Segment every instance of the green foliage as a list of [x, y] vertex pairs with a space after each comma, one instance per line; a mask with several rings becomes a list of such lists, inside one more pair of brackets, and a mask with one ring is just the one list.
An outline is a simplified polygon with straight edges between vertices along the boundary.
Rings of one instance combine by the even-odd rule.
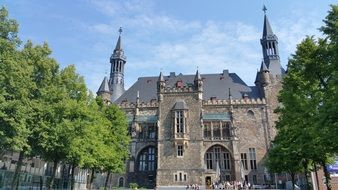
[[17, 34], [18, 34], [18, 25], [16, 21], [8, 18], [8, 11], [4, 8], [6, 7], [1, 7], [0, 10], [0, 38], [2, 41], [6, 41], [12, 43], [16, 45], [19, 45], [20, 41]]
[[279, 119], [276, 125], [278, 133], [274, 141], [274, 145], [270, 151], [266, 162], [270, 171], [277, 172], [286, 172], [291, 173], [304, 171], [308, 171], [310, 162], [324, 166], [329, 161], [332, 156], [338, 153], [338, 87], [338, 58], [337, 54], [338, 6], [332, 5], [328, 15], [324, 21], [325, 25], [321, 29], [327, 38], [315, 40], [313, 37], [308, 37], [299, 44], [295, 53], [289, 61], [287, 74], [283, 80], [283, 88], [280, 93], [279, 100], [282, 104], [276, 111], [279, 115]]
[[[61, 69], [58, 63], [51, 56], [51, 51], [46, 43], [42, 45], [34, 45], [30, 40], [20, 49], [20, 41], [17, 35], [18, 27], [16, 21], [8, 18], [8, 11], [4, 8], [0, 8], [0, 151], [0, 155], [7, 151], [16, 151], [32, 156], [39, 156], [45, 160], [54, 162], [54, 173], [58, 162], [68, 163], [75, 167], [80, 166], [100, 171], [119, 172], [124, 171], [125, 161], [128, 157], [128, 148], [130, 139], [127, 133], [127, 122], [124, 112], [115, 105], [108, 106], [103, 104], [102, 100], [94, 98], [92, 94], [88, 92], [83, 77], [77, 74], [74, 65]], [[17, 172], [21, 170], [18, 164]], [[50, 181], [52, 187], [53, 175]]]
[[138, 184], [136, 183], [129, 183], [129, 187], [134, 190], [135, 189], [139, 188], [138, 187]]

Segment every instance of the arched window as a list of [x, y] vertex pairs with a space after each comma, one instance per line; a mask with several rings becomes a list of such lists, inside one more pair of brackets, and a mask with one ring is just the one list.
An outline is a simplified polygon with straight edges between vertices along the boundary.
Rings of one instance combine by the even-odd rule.
[[248, 117], [252, 119], [255, 119], [255, 115], [253, 111], [251, 110], [250, 109], [247, 113]]
[[155, 147], [150, 146], [142, 150], [140, 154], [139, 155], [138, 166], [139, 164], [139, 171], [154, 171], [156, 168], [155, 151]]
[[118, 187], [123, 187], [124, 185], [124, 178], [122, 177], [120, 177], [118, 181]]
[[210, 147], [205, 154], [205, 160], [206, 168], [212, 170], [216, 170], [217, 166], [222, 170], [230, 170], [231, 168], [231, 157], [229, 151], [223, 147], [219, 145], [215, 145], [215, 146]]

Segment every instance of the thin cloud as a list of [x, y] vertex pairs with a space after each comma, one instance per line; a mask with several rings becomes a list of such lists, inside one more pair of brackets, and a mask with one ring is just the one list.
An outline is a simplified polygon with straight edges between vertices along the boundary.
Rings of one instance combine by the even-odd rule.
[[[97, 11], [105, 14], [111, 18], [112, 23], [98, 23], [89, 29], [111, 37], [111, 33], [116, 33], [116, 28], [123, 22], [123, 27], [130, 31], [123, 38], [125, 46], [125, 52], [128, 58], [125, 70], [125, 83], [127, 88], [135, 82], [139, 76], [157, 76], [161, 69], [166, 74], [172, 71], [176, 71], [178, 73], [191, 74], [195, 73], [198, 66], [201, 73], [221, 73], [223, 69], [227, 69], [231, 72], [237, 73], [248, 85], [253, 85], [257, 70], [262, 59], [260, 40], [262, 33], [262, 27], [257, 27], [251, 24], [240, 22], [223, 22], [210, 20], [205, 22], [195, 21], [189, 21], [178, 19], [164, 13], [157, 13], [151, 1], [128, 1], [116, 2], [102, 0], [98, 1], [91, 1]], [[320, 20], [316, 15], [311, 15], [307, 18], [290, 16], [272, 20], [272, 27], [279, 39], [280, 56], [282, 61], [282, 65], [286, 66], [286, 60], [289, 55], [294, 52], [296, 45], [304, 38], [306, 34], [311, 35], [318, 34], [317, 28], [321, 25]], [[102, 72], [110, 67], [105, 63], [103, 63], [102, 70], [98, 72], [102, 75], [90, 74], [95, 83], [103, 79]], [[95, 46], [95, 51], [100, 51], [100, 48], [113, 47], [109, 39], [109, 43], [105, 42], [97, 42]], [[90, 82], [90, 88], [97, 89], [99, 85], [93, 86], [94, 82]], [[291, 14], [299, 14], [299, 12], [295, 12]], [[100, 76], [98, 80], [93, 78]], [[108, 43], [105, 47], [104, 43]]]

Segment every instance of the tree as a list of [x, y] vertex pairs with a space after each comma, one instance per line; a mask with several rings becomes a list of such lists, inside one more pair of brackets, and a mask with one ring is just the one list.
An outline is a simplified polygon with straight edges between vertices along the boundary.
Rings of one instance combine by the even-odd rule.
[[82, 127], [81, 122], [87, 115], [86, 110], [87, 90], [85, 86], [83, 78], [76, 74], [75, 67], [71, 65], [58, 72], [54, 73], [55, 77], [52, 84], [48, 85], [48, 88], [42, 91], [42, 96], [40, 104], [43, 105], [38, 112], [39, 117], [38, 126], [34, 131], [34, 141], [36, 145], [36, 151], [44, 160], [52, 162], [53, 166], [52, 175], [48, 187], [49, 190], [53, 187], [54, 179], [56, 174], [57, 166], [61, 161], [66, 161], [68, 155], [70, 150], [70, 145], [76, 134], [78, 129]]
[[4, 8], [0, 8], [0, 52], [1, 56], [0, 73], [0, 135], [1, 142], [0, 143], [1, 150], [19, 152], [19, 157], [12, 181], [12, 190], [17, 188], [19, 174], [23, 160], [26, 156], [31, 154], [32, 146], [31, 139], [32, 131], [35, 126], [34, 120], [35, 116], [36, 102], [41, 97], [39, 91], [43, 85], [48, 84], [49, 76], [49, 71], [56, 67], [55, 61], [49, 57], [50, 51], [47, 45], [33, 47], [31, 42], [26, 43], [22, 50], [17, 49], [21, 43], [17, 36], [18, 26], [14, 20], [7, 18], [9, 12]]
[[[337, 50], [338, 10], [337, 6], [332, 6], [332, 9], [324, 21], [326, 25], [321, 28], [327, 38], [315, 40], [313, 37], [308, 37], [299, 44], [295, 53], [289, 61], [287, 74], [283, 80], [283, 88], [280, 93], [279, 98], [281, 105], [276, 111], [279, 115], [279, 119], [276, 126], [279, 131], [274, 142], [275, 144], [271, 151], [268, 160], [272, 162], [274, 158], [274, 151], [280, 147], [292, 147], [292, 150], [284, 149], [279, 149], [292, 159], [297, 154], [299, 162], [303, 162], [303, 168], [306, 175], [309, 168], [309, 163], [319, 164], [323, 167], [326, 178], [327, 189], [331, 189], [329, 182], [329, 174], [326, 169], [326, 165], [332, 156], [338, 152], [337, 139], [338, 132], [337, 127], [337, 102], [338, 98], [337, 87], [337, 73], [338, 67]], [[280, 141], [278, 139], [288, 138], [292, 139], [296, 136], [297, 138], [294, 142]], [[293, 133], [286, 132], [286, 130]]]
[[108, 156], [103, 161], [103, 169], [107, 174], [105, 184], [105, 189], [107, 189], [108, 181], [111, 173], [122, 173], [125, 169], [125, 163], [129, 155], [129, 151], [130, 136], [128, 135], [127, 120], [124, 112], [119, 108], [113, 104], [109, 106], [103, 106], [102, 99], [98, 99], [99, 103], [103, 109], [103, 113], [110, 123], [108, 126], [108, 130], [109, 132], [106, 141], [108, 146], [112, 148], [112, 150]]

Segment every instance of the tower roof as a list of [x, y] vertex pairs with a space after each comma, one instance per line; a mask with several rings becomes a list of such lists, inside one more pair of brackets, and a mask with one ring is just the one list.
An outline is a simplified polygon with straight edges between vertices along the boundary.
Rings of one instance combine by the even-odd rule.
[[125, 58], [124, 53], [122, 46], [122, 41], [121, 36], [122, 32], [122, 28], [120, 26], [119, 31], [119, 35], [115, 48], [111, 57], [111, 60], [116, 58], [119, 59], [126, 60], [126, 56]]
[[164, 81], [164, 78], [162, 72], [160, 72], [159, 79], [158, 80], [160, 81]]
[[264, 18], [263, 33], [263, 38], [267, 36], [271, 36], [274, 35], [274, 34], [271, 27], [269, 22], [268, 19], [267, 15], [265, 13]]
[[269, 71], [269, 70], [266, 65], [264, 61], [262, 61], [260, 69], [260, 71]]
[[201, 77], [199, 71], [197, 69], [196, 73], [194, 81], [195, 79], [195, 81], [200, 80], [201, 80]]
[[106, 78], [105, 76], [98, 90], [98, 94], [100, 92], [110, 92], [108, 82], [107, 76]]
[[119, 30], [119, 37], [115, 48], [115, 52], [116, 50], [120, 50], [121, 52], [122, 48], [121, 37], [122, 31], [122, 27], [120, 27]]

